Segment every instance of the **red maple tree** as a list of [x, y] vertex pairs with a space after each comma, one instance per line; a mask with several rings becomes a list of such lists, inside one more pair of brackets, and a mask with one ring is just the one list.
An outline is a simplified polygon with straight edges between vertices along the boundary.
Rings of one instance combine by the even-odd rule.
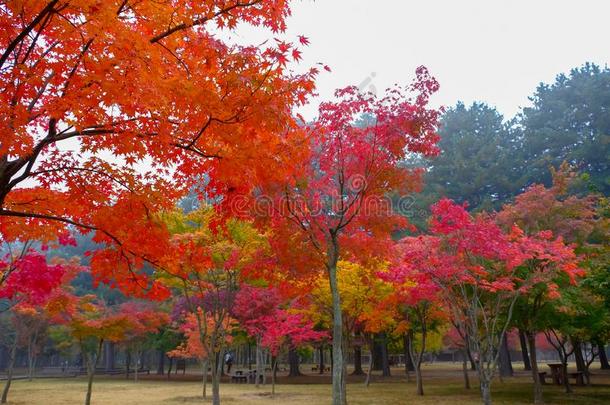
[[209, 189], [231, 200], [231, 194], [284, 175], [300, 152], [292, 146], [302, 138], [291, 109], [304, 102], [313, 89], [317, 68], [294, 74], [286, 68], [286, 61], [300, 58], [299, 47], [307, 44], [307, 38], [301, 37], [298, 45], [279, 39], [260, 45], [238, 45], [224, 39], [216, 30], [232, 31], [239, 23], [268, 27], [278, 34], [285, 30], [290, 8], [287, 0], [134, 2], [85, 0], [77, 2], [31, 0], [5, 3], [0, 16], [0, 216], [0, 234], [3, 240], [53, 240], [70, 224], [84, 232], [95, 231], [94, 241], [108, 246], [93, 253], [92, 274], [99, 280], [112, 281], [131, 295], [138, 293], [156, 298], [163, 294], [139, 268], [164, 250], [165, 232], [151, 220], [151, 212], [170, 207], [207, 173], [212, 180]]

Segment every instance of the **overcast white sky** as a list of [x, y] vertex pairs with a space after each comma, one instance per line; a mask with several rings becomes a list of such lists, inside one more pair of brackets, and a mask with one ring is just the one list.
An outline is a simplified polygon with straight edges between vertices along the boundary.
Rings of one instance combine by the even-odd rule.
[[[610, 62], [610, 0], [422, 0], [293, 0], [287, 36], [293, 39], [300, 34], [307, 36], [312, 43], [304, 50], [302, 66], [322, 62], [332, 67], [332, 73], [321, 74], [318, 83], [319, 99], [329, 99], [334, 89], [351, 84], [358, 85], [373, 75], [371, 84], [380, 91], [395, 83], [409, 84], [418, 65], [425, 65], [440, 82], [441, 90], [433, 100], [436, 105], [454, 105], [459, 99], [466, 102], [483, 101], [495, 106], [508, 118], [528, 103], [527, 97], [532, 94], [538, 82], [551, 82], [557, 74], [590, 60], [604, 66]], [[238, 35], [243, 41], [255, 43], [259, 34], [248, 29], [240, 29]], [[316, 102], [302, 112], [308, 120], [315, 117]]]

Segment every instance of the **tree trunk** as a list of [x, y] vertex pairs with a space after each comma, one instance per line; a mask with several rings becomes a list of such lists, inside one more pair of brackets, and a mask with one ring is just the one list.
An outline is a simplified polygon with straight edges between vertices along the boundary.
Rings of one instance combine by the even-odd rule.
[[422, 396], [424, 395], [423, 387], [423, 383], [421, 371], [421, 362], [417, 362], [415, 369], [416, 381], [416, 387], [417, 387], [416, 391], [417, 395]]
[[85, 401], [85, 405], [90, 405], [91, 401], [92, 390], [92, 386], [95, 372], [95, 370], [89, 370], [88, 373], [88, 381], [86, 397]]
[[125, 369], [126, 375], [125, 373], [125, 378], [128, 379], [129, 379], [130, 368], [131, 362], [131, 353], [128, 349], [126, 352]]
[[565, 390], [566, 393], [571, 393], [573, 392], [568, 376], [568, 366], [567, 362], [568, 362], [567, 356], [562, 356], [562, 380]]
[[115, 344], [112, 342], [106, 342], [104, 346], [105, 362], [105, 370], [107, 373], [111, 371], [115, 368]]
[[[222, 356], [222, 352], [212, 352], [209, 358], [211, 359], [212, 381], [212, 405], [220, 405], [220, 390], [219, 392], [220, 380], [223, 371]], [[214, 343], [209, 347], [215, 347]]]
[[467, 354], [470, 364], [470, 369], [474, 371], [477, 370], [477, 367], [472, 355], [472, 354], [468, 345], [466, 346]]
[[582, 345], [580, 341], [576, 340], [572, 340], [574, 349], [573, 351], [574, 353], [575, 362], [577, 367], [577, 371], [585, 372], [586, 367], [582, 352]]
[[156, 374], [159, 375], [164, 375], [165, 373], [165, 354], [163, 350], [158, 350], [158, 359], [157, 370]]
[[35, 346], [34, 348], [36, 338], [35, 338], [31, 340], [30, 339], [28, 346], [28, 359], [27, 357], [28, 363], [28, 380], [32, 382], [34, 372], [35, 362]]
[[91, 359], [91, 355], [87, 355], [83, 353], [83, 357], [87, 357], [87, 364], [88, 380], [87, 391], [85, 401], [85, 405], [91, 405], [92, 387], [93, 381], [96, 369], [101, 355], [103, 344], [103, 340], [100, 340], [98, 346], [97, 351]]
[[466, 349], [462, 349], [462, 368], [464, 380], [464, 385], [465, 389], [471, 389], [468, 370], [468, 358]]
[[272, 360], [271, 358], [272, 364], [272, 386], [271, 397], [273, 398], [275, 395], [276, 372], [277, 366], [277, 356], [272, 356]]
[[264, 377], [264, 367], [262, 363], [262, 352], [260, 340], [260, 336], [257, 340], [256, 351], [256, 367], [255, 380], [256, 378], [255, 384], [258, 389], [260, 382]]
[[368, 387], [370, 383], [370, 379], [373, 367], [373, 354], [372, 356], [373, 348], [373, 343], [371, 338], [370, 349], [369, 364], [368, 369], [366, 374], [365, 385], [367, 387]]
[[523, 361], [524, 365], [524, 370], [529, 371], [531, 370], [530, 355], [529, 357], [527, 345], [527, 340], [525, 332], [521, 330], [519, 330], [519, 337], [522, 356]]
[[169, 361], [167, 376], [167, 379], [170, 379], [171, 375], [171, 373], [173, 366], [173, 358], [171, 357], [170, 356]]
[[134, 382], [138, 383], [139, 373], [138, 375], [140, 366], [141, 352], [138, 350], [136, 350], [135, 355], [135, 361], [134, 378]]
[[353, 375], [364, 375], [364, 372], [362, 368], [362, 350], [361, 346], [355, 346], [354, 349], [354, 370], [352, 374]]
[[534, 404], [542, 404], [544, 403], [542, 391], [542, 385], [540, 379], [537, 361], [536, 345], [534, 332], [527, 332], [526, 334], [529, 346], [530, 362], [531, 370], [534, 383]]
[[598, 345], [599, 355], [600, 367], [602, 370], [606, 370], [610, 369], [610, 364], [608, 361], [608, 357], [607, 357], [605, 345], [601, 344]]
[[416, 380], [417, 391], [417, 395], [422, 396], [424, 395], [423, 387], [423, 383], [421, 371], [421, 366], [426, 345], [426, 330], [425, 326], [422, 330], [421, 348], [417, 352], [413, 344], [414, 340], [414, 335], [412, 330], [409, 331], [409, 350], [411, 357], [414, 361]]
[[290, 347], [288, 351], [289, 368], [289, 372], [288, 376], [291, 377], [301, 376], [303, 374], [300, 372], [299, 365], [299, 357], [296, 348], [295, 348]]
[[492, 403], [491, 396], [490, 383], [487, 381], [482, 380], [480, 383], [480, 388], [482, 401], [484, 405], [491, 405]]
[[320, 346], [319, 349], [319, 374], [323, 374], [324, 372], [325, 367], [324, 356], [324, 346]]
[[513, 371], [511, 359], [506, 334], [502, 338], [500, 349], [499, 359], [500, 377], [513, 377]]
[[382, 352], [382, 344], [380, 340], [380, 335], [372, 335], [371, 357], [372, 355], [373, 369], [375, 371], [380, 371], [383, 369]]
[[410, 338], [407, 332], [403, 336], [403, 352], [405, 359], [405, 372], [407, 376], [407, 380], [409, 381], [410, 375], [409, 371], [415, 371], [413, 361], [409, 348], [410, 342]]
[[583, 356], [583, 346], [581, 342], [577, 340], [573, 340], [574, 354], [577, 370], [583, 373], [584, 379], [586, 385], [590, 385], [590, 377], [587, 364]]
[[208, 369], [208, 358], [205, 358], [202, 362], [202, 397], [207, 400], [207, 389]]
[[333, 360], [332, 377], [332, 405], [346, 405], [348, 399], [346, 399], [343, 351], [343, 328], [341, 302], [338, 285], [337, 276], [338, 244], [334, 237], [329, 250], [329, 258], [328, 267], [330, 288], [332, 297], [333, 321], [333, 336], [332, 345], [333, 349], [332, 356]]
[[387, 377], [391, 376], [391, 373], [389, 364], [388, 345], [387, 339], [387, 335], [385, 332], [381, 334], [382, 339], [381, 346], [382, 371], [382, 376]]
[[11, 346], [9, 354], [9, 358], [7, 368], [7, 378], [4, 387], [0, 403], [4, 404], [7, 403], [8, 395], [12, 381], [17, 345], [17, 337], [15, 337], [15, 340]]

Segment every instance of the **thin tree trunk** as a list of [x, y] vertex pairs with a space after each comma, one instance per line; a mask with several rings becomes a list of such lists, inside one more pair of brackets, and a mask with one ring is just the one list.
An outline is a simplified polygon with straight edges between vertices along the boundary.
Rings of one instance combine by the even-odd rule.
[[582, 345], [580, 341], [572, 339], [574, 350], [573, 349], [575, 361], [577, 367], [577, 371], [580, 371], [584, 373], [586, 368], [585, 363], [582, 352]]
[[513, 377], [513, 371], [511, 359], [506, 334], [503, 335], [500, 348], [499, 360], [500, 370], [500, 377]]
[[523, 361], [524, 365], [524, 370], [529, 371], [531, 370], [530, 355], [529, 357], [527, 345], [527, 340], [525, 332], [521, 330], [519, 330], [519, 337], [522, 356]]
[[600, 367], [602, 370], [606, 370], [610, 369], [610, 364], [607, 357], [605, 345], [601, 344], [598, 345], [599, 355]]
[[169, 362], [167, 375], [167, 379], [170, 379], [173, 366], [173, 358], [171, 357], [169, 357]]
[[355, 346], [354, 349], [354, 370], [352, 374], [353, 375], [364, 375], [364, 372], [362, 368], [362, 350], [361, 346]]
[[332, 405], [346, 405], [347, 402], [345, 388], [344, 376], [343, 341], [343, 325], [342, 318], [341, 301], [339, 293], [337, 278], [338, 245], [335, 237], [332, 241], [332, 245], [329, 248], [329, 259], [328, 266], [330, 286], [332, 297], [333, 319], [333, 338], [332, 345], [333, 349], [332, 388]]
[[382, 340], [381, 347], [382, 369], [382, 376], [387, 377], [391, 376], [391, 373], [389, 364], [388, 345], [387, 339], [387, 335], [385, 332], [381, 334]]
[[476, 364], [473, 358], [472, 354], [468, 345], [467, 346], [467, 354], [470, 364], [470, 369], [474, 371], [477, 370]]
[[205, 358], [202, 362], [202, 396], [205, 400], [207, 397], [207, 389], [208, 369], [208, 358]]
[[412, 357], [409, 348], [410, 342], [410, 338], [407, 332], [403, 336], [403, 352], [405, 359], [405, 373], [407, 377], [407, 381], [410, 381], [410, 371], [415, 371]]
[[272, 362], [272, 386], [271, 397], [273, 398], [275, 395], [275, 391], [276, 375], [275, 370], [276, 372], [277, 364], [277, 356], [272, 356], [271, 360]]
[[7, 367], [7, 379], [5, 383], [0, 403], [4, 404], [7, 403], [8, 395], [12, 381], [16, 354], [17, 344], [17, 337], [15, 337], [15, 340], [11, 346], [9, 354], [9, 359]]
[[416, 377], [417, 395], [422, 396], [424, 395], [423, 387], [423, 383], [421, 371], [421, 366], [426, 345], [426, 331], [425, 326], [422, 331], [422, 337], [420, 350], [416, 351], [413, 345], [413, 332], [409, 330], [409, 349], [411, 356], [414, 360], [415, 372]]
[[586, 385], [590, 385], [590, 377], [588, 367], [586, 362], [583, 356], [583, 347], [582, 342], [577, 340], [573, 340], [574, 353], [577, 370], [583, 373], [584, 379]]
[[464, 385], [465, 389], [471, 389], [470, 381], [469, 379], [468, 364], [468, 360], [467, 353], [466, 349], [462, 349], [462, 368], [464, 379]]
[[104, 346], [105, 362], [105, 371], [108, 373], [114, 369], [115, 367], [115, 344], [112, 342], [106, 342]]
[[535, 334], [534, 332], [527, 332], [526, 334], [529, 346], [530, 362], [532, 375], [534, 383], [534, 404], [544, 404], [542, 389], [542, 385], [540, 379], [537, 361]]
[[373, 367], [373, 354], [372, 356], [373, 349], [373, 345], [371, 341], [370, 348], [369, 363], [368, 370], [367, 370], [365, 382], [365, 386], [368, 387], [370, 383], [370, 379]]
[[563, 383], [565, 390], [566, 393], [572, 393], [573, 391], [570, 383], [568, 377], [568, 366], [567, 362], [568, 362], [567, 356], [562, 356], [562, 375]]
[[165, 370], [165, 354], [163, 350], [158, 350], [158, 359], [157, 370], [156, 374], [159, 375], [164, 375], [165, 373], [164, 368]]
[[91, 356], [83, 354], [83, 356], [87, 358], [88, 381], [87, 390], [85, 401], [85, 405], [91, 405], [92, 386], [95, 373], [101, 353], [103, 345], [103, 340], [100, 340], [97, 351], [92, 359]]
[[135, 357], [135, 363], [136, 361], [134, 372], [134, 382], [138, 382], [140, 363], [141, 354], [139, 350], [136, 350]]
[[34, 339], [30, 339], [28, 346], [28, 380], [32, 382], [34, 370], [35, 355], [34, 353], [35, 347], [34, 349], [36, 337], [32, 338]]
[[260, 338], [257, 338], [256, 353], [256, 367], [255, 380], [256, 378], [255, 384], [257, 388], [259, 387], [261, 379], [263, 378], [264, 372], [264, 368], [262, 364], [262, 352], [261, 347]]
[[379, 333], [372, 335], [371, 355], [373, 360], [373, 371], [380, 371], [383, 369], [382, 352], [382, 345]]
[[482, 401], [484, 405], [491, 405], [492, 403], [490, 385], [490, 383], [484, 379], [482, 379], [480, 383], [480, 388]]
[[325, 367], [324, 356], [324, 346], [321, 345], [319, 348], [319, 369], [318, 373], [323, 375]]
[[[220, 383], [220, 379], [222, 372], [222, 352], [211, 352], [211, 356], [208, 356], [211, 358], [212, 380], [212, 405], [220, 405], [220, 393], [219, 389]], [[211, 347], [216, 346], [212, 343]]]
[[126, 371], [125, 378], [128, 379], [129, 379], [130, 368], [131, 360], [131, 353], [128, 349], [126, 352], [126, 356], [125, 373]]

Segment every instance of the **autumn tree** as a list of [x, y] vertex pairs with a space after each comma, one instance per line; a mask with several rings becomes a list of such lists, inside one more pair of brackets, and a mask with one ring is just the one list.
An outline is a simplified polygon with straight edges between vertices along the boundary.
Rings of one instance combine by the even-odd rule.
[[277, 326], [273, 321], [274, 317], [278, 315], [279, 308], [282, 298], [277, 289], [271, 288], [266, 288], [244, 285], [240, 289], [236, 296], [233, 312], [240, 325], [246, 332], [249, 336], [254, 338], [256, 344], [255, 365], [255, 383], [258, 388], [260, 382], [265, 382], [265, 366], [263, 362], [263, 339], [268, 332], [270, 328]]
[[[193, 178], [207, 172], [213, 180], [209, 188], [229, 200], [232, 192], [268, 182], [276, 174], [284, 175], [295, 155], [290, 152], [300, 133], [291, 109], [305, 102], [312, 89], [317, 69], [291, 74], [285, 63], [301, 58], [299, 47], [309, 42], [302, 36], [297, 45], [280, 39], [290, 12], [288, 1], [282, 0], [144, 2], [87, 0], [77, 2], [29, 0], [3, 3], [0, 18], [0, 233], [3, 240], [54, 239], [70, 224], [84, 232], [95, 231], [94, 241], [107, 246], [92, 253], [91, 269], [97, 280], [112, 281], [128, 293], [158, 297], [167, 296], [140, 270], [144, 262], [164, 250], [165, 232], [154, 225], [150, 213], [162, 208], [167, 209], [194, 184]], [[225, 39], [223, 32], [231, 32], [239, 23], [266, 27], [277, 33], [277, 39], [260, 45], [238, 45]]]
[[129, 301], [119, 306], [118, 312], [128, 317], [130, 326], [121, 342], [135, 358], [134, 381], [138, 382], [138, 373], [141, 366], [140, 361], [143, 350], [152, 344], [152, 336], [169, 323], [169, 316], [158, 307], [146, 303], [134, 301]]
[[130, 339], [140, 332], [158, 330], [168, 318], [162, 314], [158, 314], [143, 308], [138, 308], [130, 303], [122, 307], [109, 307], [96, 295], [74, 296], [68, 288], [53, 295], [45, 307], [55, 323], [64, 327], [72, 339], [72, 343], [78, 345], [85, 364], [87, 375], [87, 390], [85, 398], [85, 405], [90, 405], [94, 377], [102, 352], [104, 342], [108, 341], [116, 343]]
[[290, 307], [286, 308], [281, 306], [286, 306], [278, 290], [274, 288], [255, 287], [246, 285], [241, 288], [236, 297], [233, 311], [243, 327], [249, 335], [255, 338], [257, 343], [256, 370], [256, 385], [259, 385], [259, 377], [264, 376], [261, 348], [267, 348], [270, 352], [272, 359], [271, 371], [272, 375], [272, 396], [275, 395], [275, 378], [278, 354], [285, 348], [296, 348], [306, 343], [313, 343], [326, 337], [326, 332], [315, 331], [313, 323], [305, 318], [303, 313], [291, 311]]
[[[550, 187], [536, 184], [517, 196], [512, 204], [506, 204], [497, 216], [497, 222], [507, 229], [515, 225], [519, 226], [532, 241], [540, 236], [551, 234], [558, 235], [565, 241], [572, 243], [577, 252], [586, 253], [589, 237], [599, 220], [596, 209], [597, 197], [593, 195], [580, 196], [569, 193], [570, 187], [579, 179], [576, 173], [564, 162], [558, 169], [550, 168], [554, 184]], [[549, 277], [534, 285], [525, 293], [520, 296], [516, 303], [514, 323], [526, 334], [529, 346], [529, 352], [535, 389], [535, 403], [542, 403], [542, 387], [539, 378], [536, 358], [536, 334], [544, 331], [549, 325], [549, 317], [556, 312], [557, 300], [566, 289], [573, 290], [570, 284], [575, 281], [565, 277], [561, 272], [546, 273]], [[564, 349], [569, 340], [553, 338], [554, 346], [565, 358], [563, 371], [567, 374], [567, 357]], [[528, 266], [530, 272], [539, 271], [539, 266], [545, 267], [544, 261], [529, 261]], [[542, 246], [535, 244], [526, 244], [522, 246], [532, 254]], [[564, 250], [562, 254], [566, 256], [575, 254]], [[558, 254], [561, 252], [559, 244], [554, 252]], [[559, 318], [566, 318], [564, 313]], [[566, 384], [566, 390], [571, 389]]]
[[33, 379], [38, 356], [43, 349], [47, 338], [47, 332], [49, 325], [49, 320], [43, 310], [29, 305], [20, 305], [16, 310], [14, 316], [14, 321], [16, 332], [18, 339], [18, 345], [26, 350], [27, 354], [28, 377], [30, 381]]
[[[378, 273], [388, 266], [385, 262], [372, 262], [365, 265], [351, 262], [344, 260], [340, 260], [337, 265], [337, 282], [341, 300], [344, 342], [345, 348], [354, 348], [355, 375], [364, 374], [361, 363], [362, 349], [367, 346], [373, 354], [374, 349], [373, 334], [381, 332], [390, 327], [394, 322], [393, 309], [387, 306], [385, 301], [391, 294], [391, 285], [378, 277]], [[307, 301], [309, 317], [318, 325], [331, 331], [333, 322], [333, 312], [332, 295], [326, 274], [320, 274], [311, 282], [312, 288], [307, 294]], [[368, 386], [372, 364], [369, 364], [366, 383]]]
[[[65, 284], [79, 267], [77, 263], [64, 261], [49, 262], [43, 254], [33, 249], [31, 242], [25, 242], [17, 249], [11, 248], [11, 244], [7, 244], [8, 251], [0, 260], [0, 304], [5, 308], [0, 310], [1, 315], [3, 311], [10, 319], [8, 323], [14, 326], [3, 334], [3, 339], [9, 339], [5, 343], [9, 348], [9, 360], [7, 378], [0, 402], [6, 404], [11, 384], [16, 353], [19, 343], [25, 339], [29, 341], [31, 329], [27, 328], [23, 321], [31, 316], [44, 316], [40, 313], [36, 315], [35, 307], [43, 307], [48, 300], [52, 297], [53, 293]], [[29, 355], [33, 356], [32, 340], [29, 345]]]
[[398, 252], [398, 261], [385, 272], [381, 272], [380, 276], [393, 285], [391, 299], [397, 307], [397, 312], [400, 316], [397, 329], [406, 335], [405, 343], [414, 365], [418, 395], [424, 395], [421, 367], [424, 354], [427, 348], [427, 339], [434, 330], [439, 327], [445, 317], [439, 285], [435, 280], [433, 267], [437, 265], [436, 258], [430, 254], [433, 247], [428, 246], [424, 238], [410, 237], [402, 240], [396, 248]]
[[160, 214], [158, 220], [163, 222], [172, 235], [169, 242], [171, 247], [157, 261], [158, 276], [164, 285], [177, 291], [184, 299], [186, 305], [185, 314], [195, 321], [196, 328], [203, 351], [204, 365], [204, 376], [210, 364], [212, 380], [212, 399], [214, 404], [220, 404], [219, 384], [223, 366], [223, 355], [233, 322], [232, 309], [237, 292], [244, 273], [257, 261], [260, 254], [268, 250], [268, 244], [264, 234], [259, 233], [250, 222], [232, 218], [226, 221], [211, 207], [203, 205], [197, 209], [187, 214], [180, 211], [170, 211]]
[[564, 275], [573, 283], [582, 272], [578, 267], [577, 258], [571, 246], [565, 244], [561, 237], [555, 238], [550, 230], [527, 236], [516, 225], [507, 234], [496, 224], [493, 218], [487, 215], [471, 216], [464, 207], [445, 199], [432, 206], [430, 225], [432, 236], [421, 236], [422, 240], [426, 239], [434, 265], [430, 270], [435, 281], [441, 287], [447, 307], [451, 310], [451, 316], [467, 337], [470, 350], [478, 358], [475, 360], [483, 402], [487, 404], [491, 403], [490, 385], [497, 369], [501, 343], [511, 322], [515, 305], [519, 297], [535, 289], [545, 289], [543, 294], [551, 299], [559, 296], [558, 285], [553, 281], [560, 275]]
[[[285, 184], [281, 188], [268, 191], [275, 199], [269, 214], [275, 218], [285, 218], [284, 225], [280, 220], [275, 223], [300, 236], [317, 255], [316, 262], [310, 265], [326, 270], [329, 280], [333, 306], [333, 404], [345, 405], [345, 372], [341, 302], [337, 279], [337, 264], [340, 259], [356, 260], [382, 253], [390, 240], [390, 232], [406, 224], [404, 218], [389, 209], [386, 194], [393, 191], [402, 196], [418, 189], [420, 170], [407, 168], [400, 163], [409, 154], [433, 155], [437, 153], [435, 128], [438, 112], [427, 108], [428, 97], [438, 89], [438, 84], [422, 66], [417, 71], [417, 80], [407, 89], [395, 88], [379, 99], [371, 94], [361, 94], [355, 86], [336, 91], [338, 101], [322, 103], [319, 110], [319, 117], [310, 129], [312, 136], [304, 145], [309, 155], [309, 160], [297, 173], [287, 176]], [[407, 91], [418, 93], [414, 99], [408, 97]]]

